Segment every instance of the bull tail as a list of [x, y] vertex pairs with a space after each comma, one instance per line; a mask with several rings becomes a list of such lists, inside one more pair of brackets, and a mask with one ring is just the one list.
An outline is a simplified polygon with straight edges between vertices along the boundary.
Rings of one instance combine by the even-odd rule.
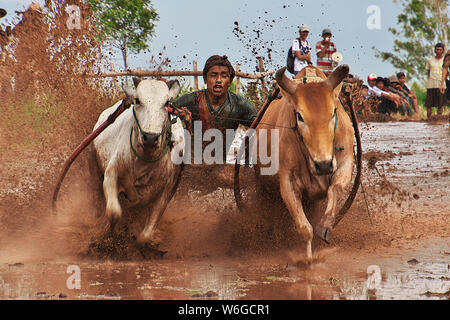
[[116, 109], [102, 124], [83, 140], [81, 144], [72, 152], [71, 156], [67, 159], [56, 183], [53, 195], [52, 202], [52, 207], [54, 212], [56, 208], [56, 203], [59, 191], [63, 180], [69, 169], [71, 165], [82, 151], [104, 130], [111, 124], [112, 124], [119, 115], [128, 108], [129, 108], [131, 104], [127, 99], [123, 99], [122, 103]]
[[344, 204], [338, 213], [337, 213], [333, 227], [336, 227], [337, 225], [351, 206], [356, 196], [359, 186], [361, 182], [362, 156], [362, 152], [361, 139], [356, 114], [353, 107], [353, 104], [350, 100], [349, 106], [352, 123], [354, 130], [355, 137], [357, 145], [357, 164], [356, 162], [357, 167], [357, 171], [351, 192], [350, 193]]

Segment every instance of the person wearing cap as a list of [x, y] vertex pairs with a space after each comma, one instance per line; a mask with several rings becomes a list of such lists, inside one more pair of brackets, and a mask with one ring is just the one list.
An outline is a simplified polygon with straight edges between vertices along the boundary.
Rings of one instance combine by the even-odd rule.
[[427, 72], [428, 79], [427, 84], [427, 93], [425, 102], [425, 106], [427, 110], [427, 119], [431, 118], [432, 112], [432, 108], [435, 107], [437, 108], [437, 114], [442, 116], [444, 101], [444, 94], [440, 91], [443, 70], [442, 69], [444, 58], [443, 54], [445, 49], [443, 43], [437, 43], [435, 46], [435, 56], [427, 60], [426, 68]]
[[415, 113], [418, 113], [419, 111], [418, 106], [418, 102], [416, 94], [407, 87], [406, 82], [406, 76], [404, 72], [398, 72], [397, 74], [397, 78], [402, 89], [407, 93], [409, 101], [410, 101], [410, 106], [412, 106]]
[[306, 24], [302, 24], [299, 29], [300, 37], [294, 40], [292, 46], [292, 53], [295, 57], [294, 62], [294, 75], [296, 75], [305, 67], [309, 64], [312, 64], [311, 59], [311, 48], [310, 44], [307, 39], [309, 32], [309, 28]]
[[[233, 67], [226, 56], [214, 55], [207, 59], [203, 71], [203, 78], [206, 85], [206, 89], [201, 90], [186, 94], [177, 99], [174, 104], [179, 107], [186, 108], [191, 114], [191, 118], [193, 122], [193, 132], [196, 133], [196, 126], [201, 126], [203, 132], [208, 129], [218, 129], [222, 132], [224, 138], [226, 129], [231, 129], [236, 130], [240, 124], [249, 127], [255, 119], [257, 115], [257, 110], [248, 100], [243, 97], [229, 91], [228, 89], [235, 75], [235, 71]], [[225, 158], [229, 147], [224, 147], [224, 156]]]
[[338, 51], [337, 50], [335, 44], [331, 41], [332, 33], [330, 29], [324, 29], [322, 32], [323, 39], [316, 43], [317, 67], [327, 74], [333, 71], [333, 67], [332, 54]]
[[401, 98], [394, 93], [385, 91], [379, 88], [377, 84], [383, 84], [384, 88], [384, 80], [382, 77], [378, 77], [373, 73], [368, 76], [368, 89], [369, 95], [374, 96], [379, 100], [378, 108], [378, 112], [382, 113], [386, 113], [395, 112], [397, 108], [401, 102]]

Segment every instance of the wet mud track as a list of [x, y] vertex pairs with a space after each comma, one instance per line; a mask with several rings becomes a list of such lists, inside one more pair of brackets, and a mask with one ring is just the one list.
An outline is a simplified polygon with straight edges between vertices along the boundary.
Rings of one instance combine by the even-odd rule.
[[[183, 182], [161, 223], [161, 231], [168, 253], [161, 259], [146, 261], [133, 259], [124, 261], [73, 257], [29, 258], [25, 255], [3, 253], [0, 258], [0, 299], [450, 299], [450, 196], [449, 189], [450, 154], [448, 145], [450, 130], [448, 123], [430, 124], [419, 122], [392, 123], [362, 123], [361, 128], [364, 151], [363, 192], [360, 190], [353, 206], [335, 230], [330, 246], [316, 240], [314, 247], [316, 258], [312, 265], [306, 265], [298, 253], [302, 250], [283, 239], [273, 246], [265, 246], [269, 241], [256, 228], [254, 234], [243, 226], [248, 221], [236, 214], [227, 216], [227, 212], [235, 211], [231, 189], [212, 187], [187, 191]], [[80, 269], [79, 290], [75, 286], [74, 273], [70, 266]], [[193, 171], [187, 170], [186, 177], [195, 178]], [[207, 174], [199, 184], [211, 179], [212, 175]], [[260, 241], [262, 248], [253, 243]]]

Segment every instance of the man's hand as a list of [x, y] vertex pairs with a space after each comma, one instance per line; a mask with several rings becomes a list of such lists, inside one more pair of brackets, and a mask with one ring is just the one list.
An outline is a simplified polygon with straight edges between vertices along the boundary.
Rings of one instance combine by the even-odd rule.
[[308, 52], [308, 54], [304, 55], [305, 59], [303, 60], [310, 61], [311, 61], [311, 52]]
[[445, 83], [444, 82], [441, 84], [440, 91], [442, 94], [445, 94], [445, 88], [446, 90], [445, 85]]
[[192, 132], [192, 116], [190, 111], [185, 107], [181, 107], [181, 108], [185, 113], [185, 119], [184, 119], [186, 124], [186, 128], [191, 134]]

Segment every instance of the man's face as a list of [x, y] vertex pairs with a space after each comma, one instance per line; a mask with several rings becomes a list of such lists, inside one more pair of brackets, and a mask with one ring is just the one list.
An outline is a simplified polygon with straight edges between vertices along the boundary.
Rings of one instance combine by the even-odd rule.
[[219, 66], [217, 65], [212, 67], [208, 70], [206, 79], [207, 85], [207, 90], [209, 94], [218, 97], [220, 97], [226, 94], [231, 82], [230, 77], [230, 73], [228, 67], [224, 66]]
[[398, 77], [399, 82], [402, 87], [406, 82], [406, 77], [405, 77], [401, 76], [403, 77]]
[[302, 40], [306, 40], [307, 37], [309, 33], [309, 31], [300, 31], [300, 37]]
[[385, 89], [384, 88], [384, 82], [382, 81], [378, 81], [377, 83], [376, 81], [376, 86], [381, 90]]
[[443, 55], [444, 49], [441, 47], [436, 47], [435, 50], [436, 56], [441, 57]]
[[324, 42], [325, 41], [330, 41], [330, 40], [332, 36], [330, 33], [327, 33], [323, 35]]
[[391, 83], [394, 88], [397, 89], [401, 89], [401, 86], [399, 82], [393, 82]]
[[371, 87], [374, 87], [376, 84], [376, 80], [374, 79], [370, 80], [369, 78], [368, 83]]

